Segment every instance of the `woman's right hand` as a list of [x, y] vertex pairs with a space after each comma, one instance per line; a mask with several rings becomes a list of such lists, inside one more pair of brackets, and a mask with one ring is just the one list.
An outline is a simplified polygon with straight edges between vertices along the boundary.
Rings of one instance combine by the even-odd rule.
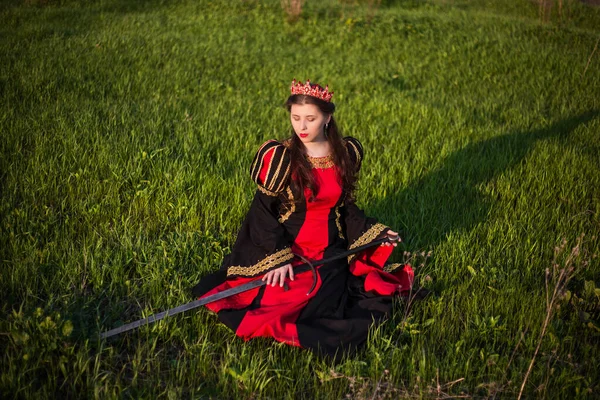
[[262, 280], [267, 282], [267, 285], [275, 286], [278, 282], [280, 287], [283, 287], [287, 275], [289, 275], [290, 280], [293, 281], [294, 277], [293, 269], [291, 264], [287, 264], [281, 267], [270, 271], [263, 276]]

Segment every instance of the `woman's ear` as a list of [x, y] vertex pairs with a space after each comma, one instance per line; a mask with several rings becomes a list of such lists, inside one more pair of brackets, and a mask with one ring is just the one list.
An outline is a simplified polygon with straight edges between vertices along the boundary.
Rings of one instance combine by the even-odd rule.
[[329, 124], [332, 116], [333, 115], [329, 114], [328, 115], [327, 119], [326, 124]]

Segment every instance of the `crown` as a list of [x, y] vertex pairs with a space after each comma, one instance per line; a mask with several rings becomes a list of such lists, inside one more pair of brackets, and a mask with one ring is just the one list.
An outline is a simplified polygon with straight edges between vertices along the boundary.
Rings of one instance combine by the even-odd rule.
[[299, 80], [298, 82], [294, 79], [291, 86], [291, 95], [306, 95], [318, 98], [327, 102], [329, 102], [334, 92], [330, 92], [327, 85], [324, 90], [320, 85], [316, 84], [311, 84], [309, 79], [304, 85]]

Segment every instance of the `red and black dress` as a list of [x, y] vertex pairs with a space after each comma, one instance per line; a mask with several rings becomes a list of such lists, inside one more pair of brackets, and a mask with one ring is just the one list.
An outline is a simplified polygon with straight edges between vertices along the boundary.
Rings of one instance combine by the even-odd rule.
[[[311, 260], [319, 260], [368, 243], [382, 236], [388, 228], [365, 215], [353, 202], [346, 205], [335, 165], [330, 157], [309, 158], [319, 188], [317, 197], [310, 201], [311, 193], [307, 188], [303, 197], [293, 191], [289, 152], [284, 144], [270, 139], [258, 150], [251, 168], [251, 174], [258, 187], [249, 211], [239, 233], [232, 252], [225, 257], [220, 271], [204, 278], [193, 290], [194, 296], [203, 297], [262, 277], [265, 273], [289, 263], [296, 265], [303, 263], [295, 254]], [[217, 313], [219, 319], [246, 340], [256, 337], [272, 337], [278, 341], [334, 355], [340, 350], [353, 350], [367, 339], [369, 326], [390, 314], [393, 296], [410, 290], [413, 279], [413, 272], [409, 265], [385, 264], [394, 247], [390, 246], [379, 246], [336, 262], [316, 266], [317, 282], [315, 289], [307, 296], [314, 280], [311, 271], [295, 274], [294, 282], [287, 279], [288, 291], [279, 286], [264, 286], [206, 305], [209, 309]], [[363, 157], [362, 146], [358, 140], [348, 137], [343, 140], [357, 172]]]

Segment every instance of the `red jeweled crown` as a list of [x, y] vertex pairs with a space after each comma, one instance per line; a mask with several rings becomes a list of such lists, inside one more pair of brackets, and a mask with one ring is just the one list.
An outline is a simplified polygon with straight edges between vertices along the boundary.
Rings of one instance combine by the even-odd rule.
[[291, 86], [291, 95], [306, 95], [318, 98], [327, 102], [329, 102], [334, 92], [330, 92], [327, 85], [324, 90], [320, 85], [316, 84], [311, 84], [309, 79], [304, 85], [299, 80], [298, 82], [294, 79]]

